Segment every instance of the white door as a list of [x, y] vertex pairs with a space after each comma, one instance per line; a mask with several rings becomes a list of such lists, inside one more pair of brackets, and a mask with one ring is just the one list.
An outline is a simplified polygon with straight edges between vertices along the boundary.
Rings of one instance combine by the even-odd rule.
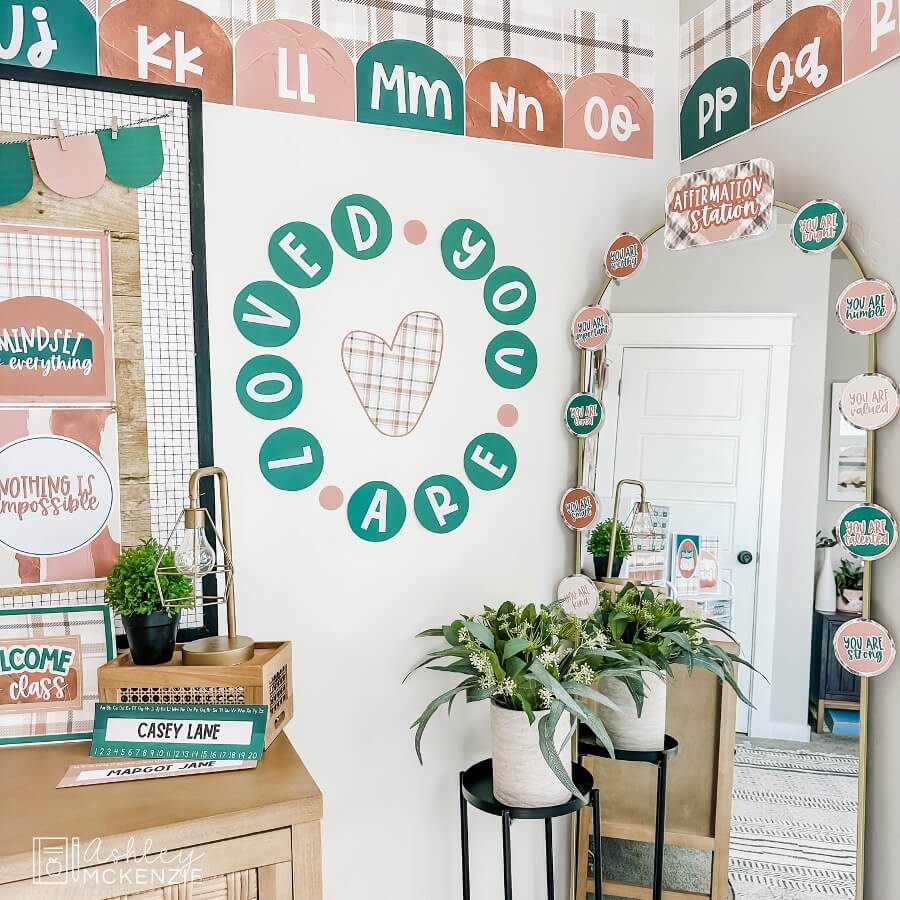
[[[670, 506], [670, 533], [717, 535], [720, 540], [720, 574], [734, 586], [732, 625], [744, 657], [752, 660], [756, 601], [757, 565], [770, 355], [767, 349], [745, 349], [624, 347], [623, 354], [614, 467], [615, 480], [631, 477], [644, 481], [650, 502]], [[737, 731], [748, 731], [749, 709], [742, 703], [738, 708]], [[751, 680], [745, 668], [740, 678], [743, 691], [750, 696]], [[740, 563], [737, 554], [748, 550], [752, 561]]]

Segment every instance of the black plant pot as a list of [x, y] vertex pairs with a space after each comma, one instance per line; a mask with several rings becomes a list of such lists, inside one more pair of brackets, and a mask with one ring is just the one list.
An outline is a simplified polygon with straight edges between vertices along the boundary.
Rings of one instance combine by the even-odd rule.
[[[607, 577], [608, 556], [593, 556], [596, 578], [599, 580]], [[618, 577], [620, 573], [623, 561], [623, 558], [616, 557], [613, 561], [612, 577]]]
[[154, 665], [168, 662], [173, 658], [180, 612], [171, 617], [165, 610], [158, 610], [152, 613], [121, 616], [133, 662], [138, 665]]

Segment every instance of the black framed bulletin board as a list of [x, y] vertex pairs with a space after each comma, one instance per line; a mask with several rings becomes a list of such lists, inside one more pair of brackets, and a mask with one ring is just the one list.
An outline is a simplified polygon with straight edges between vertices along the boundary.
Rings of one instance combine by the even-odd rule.
[[[119, 478], [116, 515], [109, 527], [111, 546], [130, 546], [149, 536], [165, 543], [185, 504], [188, 477], [195, 468], [213, 463], [205, 256], [202, 109], [200, 90], [95, 76], [0, 65], [0, 143], [18, 143], [31, 138], [59, 138], [55, 119], [66, 137], [111, 128], [152, 123], [160, 128], [164, 159], [162, 174], [151, 184], [135, 190], [106, 180], [100, 192], [77, 199], [60, 196], [43, 183], [36, 169], [31, 192], [18, 202], [0, 206], [0, 308], [11, 298], [35, 295], [60, 297], [83, 307], [91, 301], [91, 279], [110, 282], [112, 343], [115, 362], [115, 395], [104, 414], [116, 425], [109, 440]], [[7, 545], [0, 561], [0, 609], [97, 604], [104, 601], [105, 577], [66, 578], [64, 565], [14, 557]], [[217, 607], [200, 605], [182, 612], [179, 641], [218, 633]], [[83, 246], [90, 235], [111, 247], [106, 268], [85, 273]], [[8, 443], [3, 424], [14, 419], [16, 403], [1, 402], [0, 407], [0, 446]], [[28, 421], [41, 423], [51, 414], [37, 404]], [[211, 485], [204, 485], [203, 504], [213, 511]], [[71, 417], [79, 404], [73, 403], [61, 411]]]

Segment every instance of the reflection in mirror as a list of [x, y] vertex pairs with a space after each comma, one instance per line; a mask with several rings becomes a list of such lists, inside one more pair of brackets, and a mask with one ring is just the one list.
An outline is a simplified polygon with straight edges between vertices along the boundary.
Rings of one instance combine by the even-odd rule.
[[[832, 529], [845, 508], [866, 498], [866, 435], [842, 422], [836, 399], [848, 378], [868, 370], [868, 339], [843, 331], [834, 314], [836, 297], [862, 273], [841, 247], [832, 254], [805, 255], [788, 238], [793, 212], [779, 208], [777, 226], [767, 237], [678, 252], [664, 250], [661, 230], [646, 239], [647, 261], [638, 277], [608, 285], [601, 302], [613, 313], [613, 334], [603, 353], [585, 356], [584, 387], [603, 401], [604, 425], [584, 443], [581, 484], [596, 492], [604, 520], [611, 516], [615, 485], [623, 478], [643, 481], [654, 516], [654, 534], [638, 540], [621, 564], [620, 579], [659, 583], [731, 630], [743, 656], [760, 672], [741, 671], [741, 686], [753, 707], [740, 703], [707, 672], [677, 672], [668, 689], [667, 732], [679, 740], [679, 754], [668, 764], [665, 887], [715, 900], [801, 900], [816, 897], [856, 898], [860, 693], [859, 680], [839, 667], [831, 647], [835, 629], [862, 610], [863, 569], [833, 544]], [[650, 885], [657, 780], [651, 765], [587, 758], [602, 796], [604, 896], [645, 897], [633, 884]], [[584, 900], [592, 886], [593, 847], [579, 842], [576, 893]], [[589, 553], [589, 534], [580, 534], [582, 572], [603, 579], [608, 562]], [[625, 486], [619, 520], [627, 525], [638, 495]]]

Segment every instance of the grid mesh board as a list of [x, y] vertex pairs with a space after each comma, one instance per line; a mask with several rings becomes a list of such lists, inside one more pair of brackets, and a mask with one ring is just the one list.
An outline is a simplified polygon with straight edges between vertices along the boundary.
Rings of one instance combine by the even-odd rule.
[[[65, 133], [74, 134], [108, 127], [115, 114], [120, 127], [158, 116], [165, 154], [165, 167], [159, 179], [139, 192], [140, 253], [152, 535], [165, 542], [184, 504], [185, 487], [189, 474], [198, 464], [198, 434], [194, 352], [189, 158], [188, 107], [184, 102], [73, 87], [36, 84], [0, 79], [0, 132], [53, 136], [52, 119], [58, 118]], [[62, 601], [70, 603], [96, 602], [96, 592], [36, 595], [0, 600], [1, 605], [54, 605]], [[204, 625], [200, 607], [182, 611], [181, 628], [195, 628]]]
[[104, 330], [109, 326], [103, 320], [103, 303], [101, 257], [101, 243], [97, 237], [70, 237], [12, 231], [6, 231], [0, 223], [0, 301], [22, 296], [39, 295], [49, 296], [74, 304], [84, 311]]

